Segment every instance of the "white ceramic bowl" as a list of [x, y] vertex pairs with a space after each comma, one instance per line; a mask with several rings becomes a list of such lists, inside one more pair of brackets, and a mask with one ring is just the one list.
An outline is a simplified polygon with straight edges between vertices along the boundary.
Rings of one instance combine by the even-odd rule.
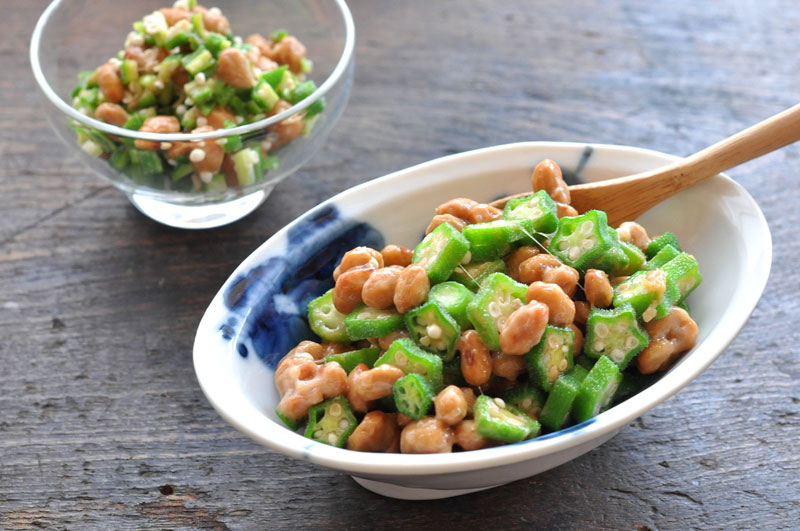
[[747, 192], [728, 177], [719, 175], [659, 205], [638, 220], [654, 235], [669, 230], [675, 233], [686, 250], [697, 257], [705, 281], [688, 300], [701, 332], [696, 347], [652, 386], [585, 423], [528, 441], [470, 452], [429, 455], [386, 454], [354, 452], [314, 442], [285, 428], [273, 413], [279, 399], [271, 377], [278, 360], [308, 333], [305, 321], [306, 303], [333, 285], [329, 275], [343, 253], [356, 245], [382, 246], [384, 241], [412, 247], [419, 241], [436, 205], [458, 195], [486, 201], [530, 188], [530, 174], [537, 161], [550, 157], [585, 181], [599, 180], [646, 170], [673, 161], [675, 157], [652, 151], [620, 146], [538, 142], [527, 142], [487, 148], [437, 159], [354, 187], [317, 206], [271, 237], [238, 267], [213, 300], [199, 326], [194, 347], [194, 362], [198, 380], [210, 402], [228, 422], [258, 442], [287, 455], [351, 474], [358, 483], [379, 494], [404, 499], [428, 499], [452, 496], [503, 484], [548, 470], [585, 453], [612, 437], [624, 426], [677, 392], [705, 370], [725, 349], [745, 323], [765, 287], [771, 263], [771, 236], [763, 214]]

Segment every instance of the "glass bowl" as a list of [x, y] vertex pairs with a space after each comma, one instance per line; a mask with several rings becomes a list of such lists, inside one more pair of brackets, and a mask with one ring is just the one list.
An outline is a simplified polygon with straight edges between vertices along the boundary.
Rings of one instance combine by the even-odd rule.
[[[320, 148], [344, 109], [352, 86], [355, 31], [351, 14], [344, 0], [221, 1], [217, 4], [229, 21], [233, 34], [245, 37], [253, 33], [265, 35], [282, 28], [298, 38], [307, 48], [314, 67], [307, 77], [319, 86], [312, 94], [284, 111], [254, 122], [203, 133], [156, 134], [122, 128], [91, 118], [71, 106], [79, 72], [93, 69], [106, 62], [122, 48], [133, 22], [166, 5], [163, 1], [144, 1], [124, 3], [95, 0], [55, 0], [45, 10], [36, 24], [30, 45], [30, 59], [34, 75], [45, 99], [44, 109], [55, 132], [92, 171], [122, 190], [139, 210], [152, 219], [174, 227], [199, 229], [220, 226], [238, 220], [259, 206], [278, 182], [296, 171]], [[118, 146], [132, 144], [137, 140], [158, 141], [164, 149], [177, 142], [216, 142], [223, 145], [250, 147], [259, 157], [259, 162], [253, 165], [250, 182], [241, 183], [220, 171], [212, 175], [195, 172], [179, 177], [175, 165], [164, 163], [165, 157], [158, 157], [161, 163], [128, 165], [125, 172], [115, 169], [111, 155]], [[278, 148], [271, 148], [281, 123], [302, 118], [305, 124], [300, 135]], [[323, 110], [310, 119], [310, 106], [317, 111], [324, 105]]]

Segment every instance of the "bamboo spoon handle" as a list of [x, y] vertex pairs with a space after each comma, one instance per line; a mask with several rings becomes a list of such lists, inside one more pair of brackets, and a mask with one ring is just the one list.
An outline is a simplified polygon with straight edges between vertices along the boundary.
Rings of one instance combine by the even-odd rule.
[[580, 213], [595, 207], [607, 211], [611, 225], [634, 219], [665, 199], [710, 177], [743, 163], [800, 140], [800, 103], [671, 165], [612, 181], [585, 184], [571, 187], [572, 204]]
[[[655, 205], [677, 193], [721, 172], [800, 140], [800, 103], [673, 164], [630, 176], [599, 182], [570, 186], [571, 204], [580, 214], [593, 208], [607, 212], [609, 225], [614, 226], [624, 221], [635, 219]], [[492, 204], [506, 203], [507, 199], [502, 199]]]

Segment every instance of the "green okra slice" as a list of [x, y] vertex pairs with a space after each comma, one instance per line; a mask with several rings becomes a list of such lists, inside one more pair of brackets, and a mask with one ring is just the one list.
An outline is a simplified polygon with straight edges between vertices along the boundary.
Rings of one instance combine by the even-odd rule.
[[652, 259], [665, 245], [671, 245], [679, 251], [682, 250], [675, 235], [670, 232], [666, 232], [649, 242], [645, 252], [648, 259]]
[[506, 267], [502, 258], [497, 260], [477, 262], [471, 262], [468, 264], [459, 264], [450, 276], [450, 280], [460, 283], [474, 292], [477, 292], [485, 279], [494, 272], [506, 273]]
[[337, 342], [347, 342], [350, 340], [344, 322], [346, 315], [339, 312], [335, 307], [332, 300], [333, 288], [326, 292], [326, 293], [310, 302], [308, 306], [308, 319], [311, 330], [326, 341]]
[[580, 366], [575, 366], [573, 370], [559, 377], [554, 384], [542, 410], [539, 420], [541, 424], [554, 431], [562, 428], [569, 418], [576, 395], [583, 380], [588, 375], [589, 371]]
[[668, 262], [679, 255], [682, 252], [670, 244], [666, 244], [649, 260], [645, 263], [644, 269], [651, 270], [660, 268]]
[[555, 203], [543, 189], [529, 196], [509, 200], [504, 210], [502, 220], [517, 221], [530, 236], [538, 233], [551, 233], [555, 231], [558, 224], [557, 207]]
[[467, 225], [463, 229], [463, 235], [469, 241], [471, 260], [476, 262], [496, 260], [510, 252], [513, 244], [527, 238], [519, 222], [500, 219], [490, 222]]
[[413, 256], [412, 263], [420, 265], [426, 269], [431, 285], [437, 284], [446, 280], [467, 255], [470, 245], [467, 239], [456, 229], [448, 223], [442, 223], [424, 238], [420, 244], [416, 247]]
[[619, 267], [611, 271], [612, 276], [628, 276], [640, 270], [645, 266], [646, 258], [645, 254], [637, 247], [634, 244], [620, 240], [619, 245], [620, 249], [626, 256], [628, 264], [623, 267]]
[[454, 357], [456, 344], [461, 330], [455, 319], [434, 302], [428, 302], [404, 315], [406, 326], [413, 340], [424, 349], [440, 356], [445, 360], [449, 360]]
[[622, 380], [622, 375], [617, 364], [605, 356], [601, 356], [583, 380], [577, 392], [572, 409], [573, 417], [576, 422], [583, 422], [607, 409]]
[[468, 307], [467, 314], [470, 321], [488, 349], [493, 350], [500, 350], [500, 332], [509, 316], [517, 309], [526, 303], [527, 286], [517, 282], [506, 275], [501, 273], [493, 273], [486, 279]]
[[302, 419], [293, 419], [283, 414], [276, 408], [276, 415], [287, 427], [293, 431], [297, 431], [301, 424]]
[[492, 398], [487, 395], [481, 395], [477, 399], [473, 407], [475, 421], [478, 432], [485, 437], [495, 440], [510, 443], [514, 443], [537, 436], [541, 429], [538, 421], [530, 417], [515, 407], [507, 404], [499, 398]]
[[407, 374], [415, 373], [426, 376], [437, 391], [442, 388], [443, 380], [443, 362], [439, 356], [426, 352], [416, 345], [411, 338], [403, 338], [394, 341], [383, 355], [374, 363], [374, 368], [387, 363], [399, 368]]
[[680, 293], [676, 284], [673, 279], [669, 277], [663, 269], [659, 268], [651, 271], [639, 271], [614, 288], [613, 306], [618, 307], [629, 303], [644, 322], [648, 322], [665, 317], [669, 312], [671, 308], [680, 298]]
[[607, 216], [603, 211], [591, 210], [582, 215], [574, 217], [564, 217], [559, 220], [558, 227], [550, 242], [549, 251], [567, 265], [583, 271], [603, 257], [616, 243], [612, 238], [607, 222]]
[[348, 438], [356, 428], [357, 422], [344, 395], [340, 395], [312, 407], [309, 411], [309, 420], [304, 436], [318, 442], [341, 448], [345, 446]]
[[674, 282], [680, 294], [677, 303], [682, 303], [686, 298], [702, 281], [702, 277], [699, 272], [699, 268], [698, 263], [695, 258], [687, 253], [683, 252], [665, 264], [662, 268], [666, 274], [669, 280]]
[[419, 420], [426, 415], [433, 401], [435, 394], [433, 387], [429, 380], [424, 376], [415, 373], [411, 373], [401, 378], [394, 383], [393, 388], [393, 395], [395, 404], [398, 412], [405, 414], [415, 420]]
[[350, 339], [354, 341], [357, 340], [375, 338], [386, 336], [390, 333], [403, 327], [403, 316], [394, 309], [379, 310], [362, 304], [344, 318], [344, 324]]
[[639, 325], [636, 314], [632, 306], [626, 304], [612, 309], [603, 309], [593, 308], [590, 312], [587, 319], [584, 352], [586, 356], [596, 359], [605, 356], [618, 365], [621, 370], [626, 368], [630, 361], [649, 344], [649, 336]]
[[545, 402], [544, 394], [537, 388], [531, 384], [526, 383], [517, 385], [507, 391], [503, 398], [506, 404], [514, 406], [533, 419], [538, 419]]
[[467, 308], [474, 296], [473, 292], [464, 285], [454, 281], [447, 281], [436, 285], [431, 288], [428, 296], [428, 300], [437, 304], [456, 321], [461, 329], [471, 326], [467, 316]]
[[574, 332], [569, 328], [562, 328], [548, 325], [538, 344], [529, 352], [523, 356], [526, 367], [531, 380], [546, 392], [550, 392], [555, 382], [559, 376], [571, 370], [574, 364], [573, 360], [572, 345], [574, 341]]
[[378, 347], [370, 347], [368, 348], [360, 349], [326, 356], [324, 359], [325, 362], [338, 362], [348, 374], [358, 365], [362, 363], [366, 364], [371, 369], [380, 355], [381, 349]]

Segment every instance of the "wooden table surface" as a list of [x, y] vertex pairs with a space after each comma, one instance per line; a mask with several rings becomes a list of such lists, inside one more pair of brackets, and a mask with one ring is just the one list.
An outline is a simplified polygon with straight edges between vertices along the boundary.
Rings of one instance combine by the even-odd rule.
[[634, 0], [506, 2], [352, 0], [358, 33], [357, 71], [350, 104], [325, 147], [300, 172], [282, 183], [255, 214], [228, 227], [198, 233], [171, 229], [142, 217], [117, 190], [92, 176], [55, 137], [44, 117], [27, 58], [28, 40], [43, 0], [3, 4], [4, 34], [0, 47], [0, 528], [372, 528], [377, 525], [401, 528], [651, 528], [794, 528], [800, 515], [800, 328], [797, 324], [800, 252], [800, 146], [793, 146], [730, 171], [762, 207], [773, 233], [774, 259], [768, 286], [750, 321], [722, 356], [688, 388], [631, 424], [602, 447], [552, 471], [488, 491], [442, 501], [406, 502], [383, 498], [360, 488], [346, 475], [292, 460], [258, 445], [223, 421], [207, 402], [196, 381], [191, 358], [194, 332], [206, 305], [236, 265], [283, 225], [328, 197], [355, 184], [439, 156], [485, 146], [525, 140], [557, 140], [635, 145], [685, 155], [796, 103], [800, 97], [800, 66], [797, 55], [800, 8], [794, 0], [638, 2]]

